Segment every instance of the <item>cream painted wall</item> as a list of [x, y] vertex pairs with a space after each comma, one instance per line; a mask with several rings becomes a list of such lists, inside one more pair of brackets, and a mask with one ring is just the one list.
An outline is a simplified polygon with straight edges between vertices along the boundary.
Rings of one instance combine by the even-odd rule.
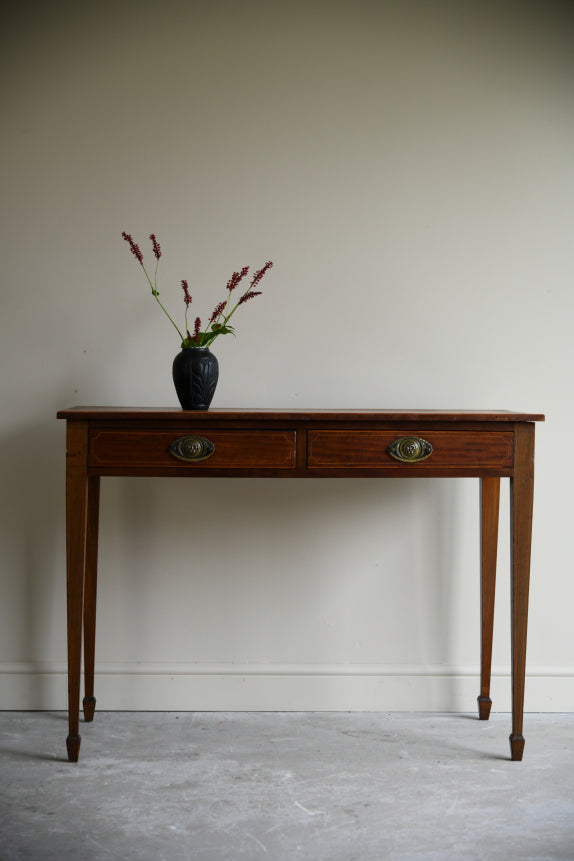
[[[538, 431], [532, 598], [526, 709], [556, 711], [574, 709], [573, 585], [571, 555], [573, 301], [574, 95], [571, 13], [559, 2], [292, 2], [125, 0], [73, 3], [56, 1], [17, 6], [3, 18], [2, 309], [0, 708], [65, 708], [64, 427], [54, 419], [57, 409], [76, 404], [176, 405], [169, 369], [178, 347], [119, 235], [127, 229], [143, 244], [152, 230], [163, 244], [162, 290], [176, 314], [183, 310], [179, 280], [189, 278], [198, 311], [210, 312], [234, 268], [275, 260], [262, 297], [243, 310], [236, 340], [215, 345], [222, 372], [214, 407], [503, 408], [546, 412], [548, 421]], [[102, 484], [97, 692], [101, 708], [206, 709], [473, 709], [478, 687], [478, 493], [476, 481], [326, 481], [107, 479]], [[494, 708], [509, 707], [508, 490], [504, 487], [494, 659]]]

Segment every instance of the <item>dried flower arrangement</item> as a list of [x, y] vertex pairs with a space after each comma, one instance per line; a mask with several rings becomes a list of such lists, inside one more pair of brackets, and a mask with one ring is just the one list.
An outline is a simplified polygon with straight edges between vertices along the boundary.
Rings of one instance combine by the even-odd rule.
[[144, 258], [140, 248], [130, 235], [124, 231], [121, 236], [129, 245], [133, 255], [141, 265], [151, 289], [151, 293], [180, 336], [182, 348], [208, 348], [218, 336], [230, 333], [234, 334], [234, 327], [229, 325], [229, 321], [239, 306], [261, 294], [261, 291], [255, 290], [268, 270], [274, 265], [268, 260], [265, 265], [254, 273], [246, 290], [245, 290], [234, 303], [234, 291], [249, 272], [249, 267], [245, 266], [238, 272], [234, 272], [227, 284], [227, 297], [218, 303], [209, 318], [206, 328], [202, 331], [202, 323], [200, 317], [196, 317], [192, 334], [189, 330], [187, 318], [189, 307], [192, 303], [188, 282], [182, 279], [181, 284], [184, 293], [185, 313], [185, 335], [179, 328], [160, 300], [157, 285], [157, 276], [159, 261], [162, 255], [160, 246], [154, 233], [149, 236], [156, 261], [153, 281], [143, 262]]

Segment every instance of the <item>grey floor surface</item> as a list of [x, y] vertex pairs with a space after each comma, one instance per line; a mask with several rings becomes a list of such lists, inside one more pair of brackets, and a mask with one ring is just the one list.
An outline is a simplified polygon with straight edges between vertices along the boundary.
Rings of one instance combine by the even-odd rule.
[[463, 859], [542, 861], [574, 860], [574, 715], [525, 715], [526, 751], [522, 764], [509, 761], [510, 716], [494, 714], [487, 724], [470, 715], [403, 713], [97, 713], [93, 725], [82, 725], [81, 762], [72, 765], [65, 760], [66, 715], [60, 712], [0, 713], [0, 861], [143, 859], [147, 861], [219, 861], [242, 858], [281, 861], [393, 861]]

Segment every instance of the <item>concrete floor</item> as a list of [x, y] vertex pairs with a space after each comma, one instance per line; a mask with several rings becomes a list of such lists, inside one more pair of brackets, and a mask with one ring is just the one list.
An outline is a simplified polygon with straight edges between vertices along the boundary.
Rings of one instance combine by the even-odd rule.
[[438, 861], [473, 859], [489, 861], [574, 861], [574, 715], [525, 715], [525, 761], [516, 764], [508, 760], [509, 715], [493, 715], [487, 724], [469, 715], [443, 714], [351, 713], [96, 713], [95, 723], [83, 726], [80, 762], [74, 765], [65, 761], [66, 714], [59, 712], [22, 713], [0, 712], [0, 861], [143, 859], [147, 861], [219, 861], [238, 858], [325, 861]]

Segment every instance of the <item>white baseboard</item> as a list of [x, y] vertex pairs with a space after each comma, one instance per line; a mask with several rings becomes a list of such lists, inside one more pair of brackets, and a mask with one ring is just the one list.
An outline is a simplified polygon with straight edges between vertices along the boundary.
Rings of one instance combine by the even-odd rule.
[[[96, 667], [96, 699], [100, 710], [212, 711], [474, 711], [479, 690], [479, 667], [384, 665], [184, 664], [137, 664], [115, 663]], [[0, 710], [58, 710], [67, 708], [66, 666], [62, 664], [4, 663], [0, 665]], [[574, 712], [574, 667], [537, 667], [527, 671], [525, 710], [540, 712]], [[512, 706], [509, 668], [493, 668], [491, 692], [493, 711], [508, 712]]]

